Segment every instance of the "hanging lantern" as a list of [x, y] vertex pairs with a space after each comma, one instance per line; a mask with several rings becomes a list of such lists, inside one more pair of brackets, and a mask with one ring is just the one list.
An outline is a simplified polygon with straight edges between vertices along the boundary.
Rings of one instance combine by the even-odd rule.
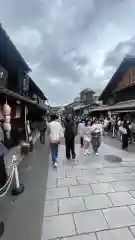
[[7, 115], [9, 116], [4, 116], [4, 118], [5, 122], [10, 123], [11, 117], [12, 116]]
[[11, 130], [11, 123], [9, 122], [4, 122], [3, 125], [3, 130], [6, 132], [10, 132]]
[[10, 106], [6, 103], [5, 105], [4, 103], [3, 110], [3, 115], [6, 116], [10, 116], [11, 112], [11, 110]]

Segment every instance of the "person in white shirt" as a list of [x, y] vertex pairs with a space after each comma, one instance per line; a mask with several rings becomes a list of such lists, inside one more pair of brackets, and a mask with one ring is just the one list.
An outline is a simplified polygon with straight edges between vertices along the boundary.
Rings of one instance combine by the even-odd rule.
[[109, 121], [106, 117], [104, 120], [104, 129], [106, 130], [108, 126], [109, 122]]
[[85, 122], [86, 121], [82, 120], [81, 121], [78, 125], [78, 133], [80, 137], [80, 143], [82, 149], [84, 145], [83, 137], [84, 127]]
[[90, 155], [89, 149], [90, 145], [91, 137], [91, 130], [90, 121], [88, 120], [86, 120], [85, 123], [83, 130], [83, 134], [84, 146], [85, 150], [84, 155]]
[[57, 160], [58, 152], [58, 148], [60, 141], [61, 137], [63, 137], [63, 129], [60, 122], [58, 120], [58, 116], [56, 115], [52, 115], [51, 117], [51, 121], [48, 126], [49, 126], [50, 140], [50, 147], [51, 151], [52, 161], [54, 167], [57, 167]]
[[102, 124], [100, 124], [100, 122], [96, 120], [95, 120], [92, 125], [91, 130], [91, 142], [94, 153], [94, 155], [98, 156], [99, 154], [98, 155], [98, 150], [100, 146], [101, 142], [102, 130]]

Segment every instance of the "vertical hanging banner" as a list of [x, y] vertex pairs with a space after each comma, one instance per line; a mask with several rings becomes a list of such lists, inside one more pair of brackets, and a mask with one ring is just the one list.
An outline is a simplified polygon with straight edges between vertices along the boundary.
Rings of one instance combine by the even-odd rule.
[[0, 87], [8, 88], [7, 87], [7, 83], [8, 73], [0, 64]]
[[26, 93], [29, 91], [29, 77], [26, 73], [23, 80], [23, 92]]

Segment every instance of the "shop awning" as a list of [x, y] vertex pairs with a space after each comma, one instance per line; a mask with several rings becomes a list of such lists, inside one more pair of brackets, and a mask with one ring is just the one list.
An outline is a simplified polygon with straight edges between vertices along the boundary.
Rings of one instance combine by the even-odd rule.
[[129, 110], [119, 110], [113, 112], [115, 113], [130, 113], [135, 112], [135, 110], [131, 109], [127, 109]]
[[74, 112], [75, 110], [79, 110], [84, 107], [82, 106], [84, 105], [80, 104], [74, 107]]
[[135, 107], [135, 100], [132, 100], [128, 101], [120, 102], [118, 103], [113, 105], [107, 106], [109, 105], [102, 106], [92, 109], [91, 108], [91, 112], [98, 111], [108, 111], [115, 110], [119, 110], [123, 111], [121, 109], [125, 110], [134, 109]]

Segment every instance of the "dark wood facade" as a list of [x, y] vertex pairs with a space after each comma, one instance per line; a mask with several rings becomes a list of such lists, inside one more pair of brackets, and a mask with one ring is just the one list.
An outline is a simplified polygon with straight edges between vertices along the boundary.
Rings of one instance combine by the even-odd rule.
[[100, 97], [100, 100], [102, 100], [104, 105], [111, 105], [116, 104], [116, 103], [135, 99], [135, 57], [133, 57], [127, 56], [123, 61], [120, 66], [117, 70], [108, 84], [102, 93]]
[[[41, 116], [46, 114], [46, 108], [44, 104], [45, 100], [47, 100], [43, 93], [40, 89], [35, 83], [28, 75], [31, 70], [15, 46], [12, 42], [4, 29], [0, 26], [0, 106], [1, 108], [6, 101], [12, 109], [11, 114], [12, 133], [13, 145], [19, 144], [18, 143], [21, 138], [25, 139], [24, 138], [23, 134], [25, 130], [24, 121], [25, 116], [24, 111], [25, 107], [27, 107], [28, 111], [27, 117], [32, 123], [39, 120]], [[16, 109], [20, 107], [20, 114], [16, 117]]]

